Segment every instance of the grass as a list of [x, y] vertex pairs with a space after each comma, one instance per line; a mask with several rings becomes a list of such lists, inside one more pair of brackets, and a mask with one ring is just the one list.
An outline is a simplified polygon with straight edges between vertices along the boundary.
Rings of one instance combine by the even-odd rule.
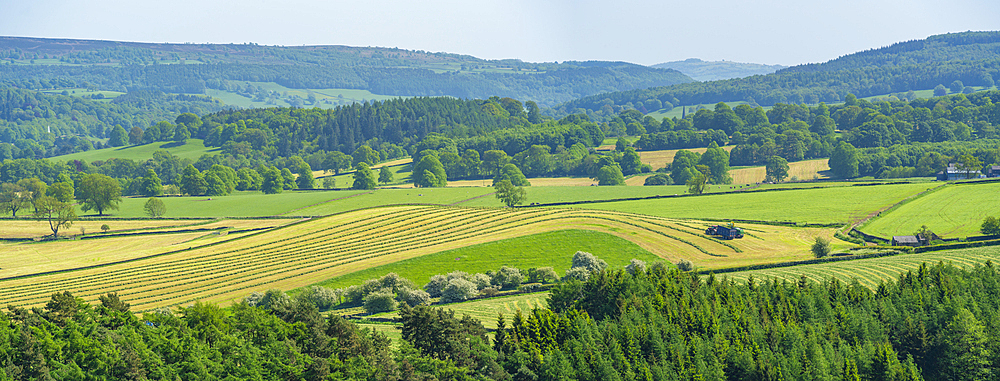
[[[612, 186], [575, 187], [571, 186], [533, 186], [523, 188], [527, 193], [526, 203], [545, 203], [568, 202], [592, 200], [600, 200], [680, 194], [687, 193], [687, 186], [654, 186], [646, 187]], [[485, 197], [462, 203], [463, 206], [501, 206], [500, 202], [493, 197]], [[589, 208], [591, 204], [580, 206]], [[533, 182], [536, 179], [528, 179]]]
[[1000, 215], [1000, 206], [993, 201], [1000, 190], [1000, 183], [973, 183], [969, 184], [950, 184], [941, 189], [922, 196], [872, 220], [861, 229], [866, 233], [885, 237], [896, 235], [911, 235], [923, 225], [927, 225], [934, 233], [946, 238], [953, 238], [980, 235], [979, 231], [984, 217]]
[[518, 267], [523, 272], [530, 268], [551, 266], [561, 275], [570, 267], [572, 256], [578, 251], [590, 252], [617, 268], [624, 267], [634, 258], [650, 262], [662, 260], [634, 243], [611, 234], [594, 231], [573, 229], [547, 232], [475, 245], [441, 252], [363, 270], [321, 282], [321, 286], [336, 288], [362, 284], [365, 280], [380, 277], [392, 271], [422, 286], [434, 275], [459, 270], [471, 273], [483, 273], [497, 270], [502, 266]]
[[[456, 317], [468, 315], [481, 321], [486, 328], [491, 329], [497, 328], [497, 322], [498, 314], [503, 314], [509, 328], [512, 318], [519, 310], [526, 315], [535, 308], [546, 309], [549, 292], [540, 292], [538, 293], [522, 294], [491, 298], [433, 306], [455, 311]], [[384, 318], [391, 318], [398, 317], [398, 311], [373, 315], [371, 317]]]
[[86, 151], [49, 158], [53, 161], [62, 162], [73, 160], [81, 160], [89, 163], [99, 160], [107, 160], [111, 158], [117, 158], [144, 161], [153, 157], [153, 152], [160, 149], [164, 149], [174, 155], [184, 159], [196, 160], [205, 154], [210, 154], [218, 151], [219, 149], [205, 147], [202, 139], [188, 139], [184, 145], [176, 146], [174, 142], [158, 142], [135, 146], [129, 146]]
[[[161, 198], [165, 205], [167, 218], [176, 217], [259, 217], [283, 215], [315, 215], [301, 211], [308, 210], [310, 206], [366, 192], [353, 190], [342, 191], [288, 191], [278, 194], [268, 195], [260, 192], [238, 191], [228, 196], [166, 197]], [[142, 197], [123, 198], [118, 210], [106, 211], [106, 215], [129, 218], [146, 217], [143, 208], [147, 199]], [[97, 216], [94, 210], [85, 215]], [[84, 215], [78, 206], [77, 215]], [[346, 199], [338, 202], [349, 203], [351, 199]]]
[[[364, 208], [400, 204], [421, 204], [448, 205], [462, 202], [462, 201], [492, 193], [494, 188], [488, 187], [469, 187], [467, 188], [420, 188], [380, 189], [358, 196], [329, 202], [288, 213], [294, 215], [326, 215]], [[496, 200], [491, 197], [484, 197], [484, 199]]]
[[910, 254], [901, 254], [896, 256], [810, 265], [804, 265], [782, 268], [748, 271], [717, 275], [717, 277], [727, 277], [737, 281], [744, 282], [752, 275], [757, 281], [775, 279], [793, 282], [798, 281], [802, 275], [811, 280], [816, 281], [827, 280], [834, 277], [843, 282], [850, 282], [856, 278], [860, 284], [873, 289], [881, 282], [886, 281], [897, 280], [899, 275], [908, 271], [916, 271], [923, 262], [933, 266], [939, 262], [949, 263], [960, 267], [967, 268], [983, 264], [987, 261], [997, 262], [1000, 258], [1000, 246], [983, 247]]
[[692, 218], [743, 219], [805, 223], [843, 223], [860, 220], [869, 214], [890, 206], [910, 196], [935, 186], [927, 183], [869, 186], [834, 187], [774, 192], [755, 192], [648, 200], [626, 201], [586, 204], [587, 208], [635, 213], [674, 218]]
[[[789, 166], [787, 181], [792, 181], [794, 178], [800, 180], [809, 180], [829, 178], [829, 170], [828, 159], [817, 159], [787, 163]], [[734, 184], [750, 184], [764, 182], [766, 175], [766, 168], [763, 166], [746, 168], [734, 169], [729, 172]]]
[[[190, 249], [149, 259], [21, 279], [0, 281], [0, 305], [38, 306], [45, 303], [53, 292], [72, 290], [76, 296], [92, 302], [103, 293], [116, 292], [138, 312], [165, 306], [188, 305], [196, 300], [224, 303], [240, 299], [252, 292], [273, 288], [290, 290], [359, 271], [459, 248], [570, 228], [602, 232], [627, 240], [658, 257], [673, 262], [686, 257], [702, 268], [716, 268], [808, 258], [808, 246], [815, 234], [832, 236], [833, 229], [801, 229], [784, 227], [744, 225], [755, 237], [727, 242], [710, 239], [700, 234], [705, 224], [613, 212], [539, 208], [524, 209], [423, 206], [396, 206], [355, 211], [312, 220], [222, 242], [202, 240], [188, 242]], [[78, 247], [59, 247], [58, 243], [38, 243], [38, 248], [57, 252], [71, 250], [86, 252]], [[565, 259], [550, 262], [555, 266], [564, 266]], [[567, 244], [567, 252], [584, 245]], [[498, 263], [483, 264], [483, 268], [498, 268]], [[151, 241], [152, 237], [140, 237], [137, 241]], [[202, 242], [213, 244], [209, 246], [197, 246]], [[551, 259], [548, 253], [541, 253], [544, 258]]]
[[339, 106], [376, 100], [381, 101], [398, 98], [408, 98], [404, 96], [391, 96], [374, 94], [367, 90], [351, 89], [291, 89], [272, 82], [249, 82], [266, 91], [275, 91], [283, 95], [275, 104], [268, 104], [264, 102], [256, 102], [237, 93], [207, 88], [206, 93], [226, 104], [248, 108], [287, 107], [292, 105], [285, 100], [289, 97], [296, 96], [306, 101], [310, 92], [317, 98], [317, 104], [311, 104], [305, 103], [305, 107], [332, 108]]

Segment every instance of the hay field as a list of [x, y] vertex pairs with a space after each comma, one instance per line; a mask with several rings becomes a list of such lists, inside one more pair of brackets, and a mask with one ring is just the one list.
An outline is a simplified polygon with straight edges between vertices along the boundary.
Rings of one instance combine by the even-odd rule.
[[[664, 167], [672, 162], [674, 157], [679, 150], [680, 149], [674, 150], [644, 151], [638, 151], [639, 156], [642, 163], [650, 165], [655, 170]], [[690, 148], [685, 150], [702, 154], [707, 151], [707, 147], [701, 148]], [[728, 152], [732, 150], [736, 145], [729, 145], [721, 147]], [[611, 148], [612, 150], [614, 147], [613, 142]]]
[[811, 236], [834, 233], [832, 229], [804, 229], [745, 225], [755, 237], [723, 242], [703, 236], [700, 227], [675, 220], [604, 211], [557, 209], [484, 209], [434, 206], [398, 206], [360, 210], [316, 219], [206, 246], [192, 242], [190, 250], [147, 259], [83, 270], [0, 281], [0, 305], [42, 305], [52, 293], [67, 290], [90, 302], [106, 292], [116, 292], [138, 312], [164, 306], [186, 305], [198, 300], [224, 303], [242, 298], [252, 292], [271, 288], [292, 289], [368, 268], [471, 245], [568, 228], [605, 232], [628, 240], [657, 256], [673, 262], [681, 258], [689, 259], [702, 268], [715, 268], [807, 258]]
[[[830, 169], [828, 163], [828, 159], [818, 159], [814, 160], [808, 160], [789, 163], [789, 168], [787, 181], [792, 181], [793, 177], [799, 180], [809, 180], [830, 178], [827, 174]], [[729, 170], [734, 184], [752, 184], [764, 181], [766, 174], [766, 170], [764, 166], [756, 167], [744, 168]]]
[[812, 281], [823, 281], [835, 277], [840, 281], [849, 283], [856, 278], [861, 285], [875, 289], [880, 282], [898, 280], [899, 275], [908, 271], [916, 272], [922, 263], [926, 263], [930, 266], [941, 262], [964, 268], [980, 266], [989, 260], [996, 264], [1000, 259], [1000, 246], [983, 247], [911, 254], [901, 254], [895, 256], [810, 265], [803, 265], [790, 267], [729, 273], [716, 275], [718, 277], [727, 277], [736, 281], [745, 282], [752, 275], [756, 281], [775, 279], [796, 282], [803, 276]]

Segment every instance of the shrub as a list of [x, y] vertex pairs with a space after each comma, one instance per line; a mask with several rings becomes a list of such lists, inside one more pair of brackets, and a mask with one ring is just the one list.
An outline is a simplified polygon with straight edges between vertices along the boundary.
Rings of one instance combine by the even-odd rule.
[[681, 259], [676, 265], [679, 270], [682, 271], [686, 272], [691, 271], [694, 269], [694, 263], [686, 259]]
[[555, 281], [559, 279], [559, 277], [552, 267], [543, 267], [539, 268], [531, 268], [527, 270], [527, 282], [532, 283], [550, 283]]
[[532, 292], [541, 291], [543, 288], [542, 284], [538, 283], [529, 283], [521, 286], [519, 290], [527, 292]]
[[398, 291], [397, 298], [400, 302], [404, 303], [412, 307], [413, 306], [424, 304], [429, 304], [431, 298], [430, 294], [423, 290], [410, 289], [406, 288], [403, 288]]
[[361, 286], [354, 285], [347, 288], [342, 291], [342, 294], [344, 298], [346, 303], [353, 305], [357, 305], [361, 303], [365, 295]]
[[492, 285], [492, 278], [486, 274], [478, 273], [471, 276], [470, 281], [475, 284], [478, 290], [482, 290], [488, 288]]
[[380, 277], [379, 282], [383, 288], [389, 288], [393, 290], [393, 292], [398, 292], [402, 288], [416, 288], [413, 282], [405, 278], [400, 277], [398, 274], [390, 272], [381, 278]]
[[487, 287], [489, 288], [485, 288], [480, 291], [480, 295], [491, 297], [497, 294], [500, 291], [496, 288], [492, 287]]
[[566, 280], [572, 280], [587, 281], [590, 275], [590, 271], [583, 267], [575, 267], [567, 270], [565, 275], [563, 279]]
[[668, 185], [673, 184], [673, 180], [666, 174], [660, 173], [646, 178], [644, 182], [644, 186], [651, 186]]
[[396, 310], [397, 304], [392, 290], [388, 289], [384, 289], [370, 293], [364, 299], [364, 308], [367, 313], [371, 313], [388, 312]]
[[626, 271], [633, 275], [637, 272], [645, 272], [647, 267], [645, 262], [641, 260], [635, 259], [633, 258], [630, 262], [630, 264], [626, 266]]
[[607, 263], [590, 253], [579, 251], [574, 254], [572, 261], [572, 268], [577, 268], [581, 267], [590, 272], [600, 272], [608, 267]]
[[441, 302], [454, 302], [463, 301], [473, 297], [478, 293], [475, 284], [465, 279], [459, 278], [448, 280], [447, 286], [442, 290], [441, 297]]
[[513, 267], [503, 266], [493, 276], [492, 283], [502, 289], [513, 289], [518, 287], [523, 281], [523, 277], [521, 274], [519, 269]]
[[264, 309], [279, 311], [286, 309], [291, 303], [290, 297], [282, 291], [278, 289], [271, 289], [263, 293], [254, 293], [245, 299], [247, 304]]
[[995, 235], [1000, 234], [1000, 220], [992, 216], [987, 216], [984, 220], [981, 226], [981, 233], [987, 235]]
[[334, 290], [319, 286], [311, 286], [302, 293], [296, 297], [311, 304], [322, 310], [328, 309], [340, 303], [340, 295]]
[[814, 243], [811, 248], [811, 251], [816, 258], [821, 258], [825, 257], [830, 254], [831, 249], [829, 240], [822, 237], [816, 237]]
[[443, 275], [433, 275], [428, 283], [424, 286], [424, 290], [432, 297], [440, 297], [444, 289], [448, 284], [449, 279]]

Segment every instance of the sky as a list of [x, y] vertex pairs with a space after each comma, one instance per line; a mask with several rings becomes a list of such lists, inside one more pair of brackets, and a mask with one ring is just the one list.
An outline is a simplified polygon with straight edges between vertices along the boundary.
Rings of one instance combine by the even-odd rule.
[[623, 61], [647, 65], [692, 58], [787, 65], [826, 61], [847, 54], [938, 34], [975, 30], [1000, 30], [1000, 0], [848, 0], [832, 1], [784, 0], [718, 0], [710, 2], [689, 0], [546, 1], [368, 0], [341, 1], [329, 0], [0, 0], [0, 35], [146, 42], [195, 43], [257, 43], [263, 45], [332, 45], [373, 46], [465, 54], [487, 59], [519, 59], [531, 62], [582, 60]]

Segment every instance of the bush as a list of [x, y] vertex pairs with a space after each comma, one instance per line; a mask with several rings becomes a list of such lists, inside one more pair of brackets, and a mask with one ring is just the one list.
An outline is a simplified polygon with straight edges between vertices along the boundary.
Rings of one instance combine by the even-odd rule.
[[442, 290], [441, 297], [441, 302], [454, 302], [463, 301], [476, 296], [478, 291], [474, 283], [462, 278], [456, 278], [448, 281], [447, 286]]
[[478, 290], [482, 290], [488, 288], [492, 285], [492, 277], [486, 274], [478, 273], [471, 276], [470, 281], [475, 284]]
[[827, 256], [831, 253], [830, 241], [822, 237], [816, 237], [814, 243], [811, 248], [811, 251], [816, 258], [822, 258]]
[[583, 268], [590, 272], [600, 272], [608, 267], [607, 263], [590, 253], [579, 251], [574, 254], [572, 261], [572, 268]]
[[398, 292], [400, 289], [405, 288], [413, 289], [415, 286], [413, 282], [405, 278], [400, 277], [398, 274], [390, 272], [378, 280], [382, 288], [388, 288], [393, 290], [393, 292]]
[[992, 216], [987, 216], [984, 220], [981, 226], [981, 233], [985, 235], [996, 235], [1000, 234], [1000, 220]]
[[398, 291], [397, 298], [400, 302], [405, 303], [411, 307], [423, 304], [429, 304], [431, 298], [430, 294], [423, 290], [419, 290], [404, 288]]
[[365, 296], [362, 287], [355, 285], [344, 289], [342, 293], [346, 303], [353, 305], [356, 305], [360, 304]]
[[447, 276], [441, 275], [435, 275], [431, 277], [429, 282], [424, 286], [424, 290], [432, 297], [440, 297], [444, 289], [448, 284], [448, 280]]
[[626, 271], [630, 274], [634, 275], [638, 272], [645, 272], [647, 267], [645, 262], [641, 260], [635, 259], [633, 258], [630, 262], [630, 264], [626, 266]]
[[659, 173], [657, 174], [646, 178], [644, 182], [644, 186], [651, 186], [668, 185], [673, 184], [673, 181], [668, 174]]
[[529, 283], [522, 285], [519, 289], [522, 291], [528, 292], [532, 292], [541, 291], [543, 288], [542, 284], [538, 283]]
[[563, 279], [566, 280], [572, 280], [587, 281], [590, 275], [590, 271], [583, 267], [575, 267], [567, 270], [565, 275]]
[[340, 295], [334, 290], [319, 286], [311, 286], [296, 297], [311, 304], [322, 310], [328, 309], [340, 303]]
[[397, 304], [392, 290], [388, 289], [384, 289], [370, 293], [364, 299], [364, 308], [367, 313], [371, 313], [388, 312], [396, 310]]
[[686, 259], [681, 259], [676, 265], [679, 270], [682, 271], [686, 272], [691, 271], [694, 269], [694, 263]]
[[527, 282], [534, 283], [550, 283], [558, 280], [559, 277], [552, 267], [542, 267], [540, 268], [531, 268], [527, 270]]
[[512, 267], [502, 266], [501, 269], [494, 274], [492, 280], [492, 284], [497, 286], [501, 289], [513, 289], [518, 287], [522, 283], [524, 278], [521, 274], [519, 269]]
[[479, 294], [484, 296], [491, 297], [497, 294], [500, 291], [496, 288], [492, 287], [482, 289], [479, 293]]
[[291, 303], [291, 298], [284, 292], [278, 289], [271, 289], [263, 293], [253, 293], [245, 299], [248, 305], [255, 306], [264, 309], [279, 311], [285, 310]]

